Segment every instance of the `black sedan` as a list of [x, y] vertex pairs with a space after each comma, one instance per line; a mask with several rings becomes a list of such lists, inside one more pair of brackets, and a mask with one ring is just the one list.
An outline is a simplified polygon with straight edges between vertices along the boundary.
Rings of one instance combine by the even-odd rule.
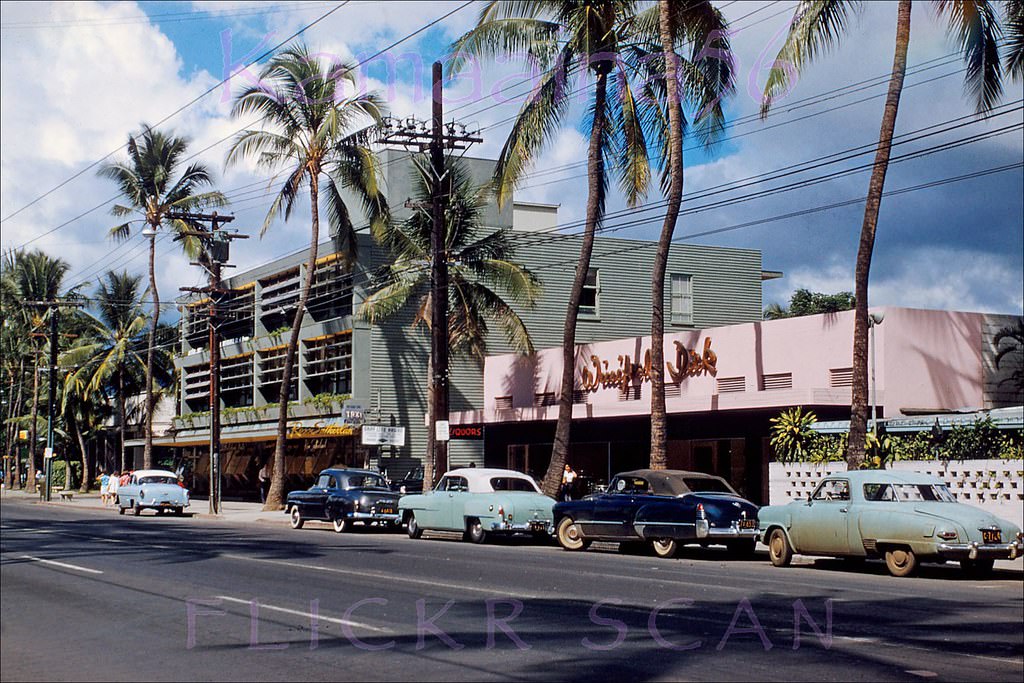
[[554, 521], [558, 543], [567, 550], [583, 550], [593, 541], [616, 541], [624, 545], [647, 541], [659, 557], [672, 557], [681, 544], [724, 545], [737, 556], [753, 554], [758, 535], [757, 506], [741, 497], [724, 479], [706, 474], [675, 470], [636, 470], [618, 474], [611, 481], [606, 492], [588, 496], [584, 499], [557, 503], [554, 507]]
[[401, 525], [398, 510], [398, 495], [390, 490], [385, 479], [376, 472], [354, 469], [332, 468], [321, 471], [315, 485], [308, 490], [290, 492], [287, 497], [285, 511], [289, 514], [292, 528], [300, 529], [308, 519], [331, 522], [335, 531], [340, 533], [350, 530], [356, 521], [367, 526], [375, 523], [379, 526], [397, 528]]

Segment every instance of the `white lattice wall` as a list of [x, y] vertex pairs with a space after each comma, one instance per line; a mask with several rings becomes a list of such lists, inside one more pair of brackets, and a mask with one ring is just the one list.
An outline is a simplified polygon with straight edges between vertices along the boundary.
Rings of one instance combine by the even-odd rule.
[[[1024, 460], [976, 460], [944, 464], [939, 461], [907, 461], [894, 463], [891, 467], [894, 471], [911, 471], [929, 474], [944, 480], [959, 502], [978, 507], [1024, 527]], [[769, 497], [771, 505], [779, 505], [806, 498], [827, 474], [846, 470], [845, 463], [829, 463], [823, 466], [806, 463], [771, 463], [769, 469], [770, 484]]]

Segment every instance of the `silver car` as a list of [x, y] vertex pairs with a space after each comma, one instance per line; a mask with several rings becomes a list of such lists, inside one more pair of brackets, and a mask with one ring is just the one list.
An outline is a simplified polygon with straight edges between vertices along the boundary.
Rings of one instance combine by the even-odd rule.
[[147, 508], [156, 510], [159, 514], [167, 509], [180, 516], [190, 503], [188, 490], [180, 485], [176, 476], [173, 472], [162, 470], [140, 470], [132, 473], [128, 483], [119, 487], [117, 491], [117, 505], [119, 513], [123, 515], [127, 509], [132, 509], [134, 515], [139, 516], [142, 510]]

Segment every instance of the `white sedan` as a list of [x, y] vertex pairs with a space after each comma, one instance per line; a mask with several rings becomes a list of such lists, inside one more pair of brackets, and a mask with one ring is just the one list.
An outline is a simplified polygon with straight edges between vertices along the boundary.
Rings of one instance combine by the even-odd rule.
[[170, 471], [158, 470], [140, 470], [132, 473], [128, 484], [122, 485], [117, 489], [117, 503], [119, 514], [124, 514], [127, 509], [131, 508], [137, 517], [144, 508], [154, 509], [159, 513], [165, 510], [171, 510], [179, 516], [190, 503], [188, 490], [179, 485], [176, 475]]

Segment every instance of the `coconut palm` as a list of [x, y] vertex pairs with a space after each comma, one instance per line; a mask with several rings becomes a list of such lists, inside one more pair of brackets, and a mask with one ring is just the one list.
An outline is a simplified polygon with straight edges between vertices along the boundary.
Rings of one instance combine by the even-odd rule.
[[[997, 351], [994, 361], [996, 369], [1000, 369], [1001, 364], [1009, 357], [1024, 355], [1024, 318], [1020, 318], [1011, 326], [1004, 326], [994, 334], [992, 345]], [[1009, 376], [1001, 380], [1000, 384], [1009, 383], [1016, 386], [1017, 390], [1024, 395], [1024, 368], [1018, 359], [1015, 367]], [[1008, 341], [1009, 345], [1001, 346], [1004, 340]]]
[[[120, 469], [125, 472], [128, 468], [125, 445], [125, 429], [129, 422], [126, 407], [128, 397], [150, 382], [146, 381], [148, 360], [142, 353], [148, 344], [146, 331], [150, 321], [143, 309], [141, 301], [141, 276], [108, 271], [101, 280], [95, 295], [97, 315], [86, 312], [82, 313], [85, 330], [74, 346], [61, 356], [59, 363], [71, 371], [64, 385], [72, 390], [74, 402], [88, 401], [94, 394], [113, 395], [116, 408], [119, 435]], [[166, 378], [170, 352], [163, 348], [155, 350], [156, 358], [154, 366], [160, 379]], [[72, 410], [79, 410], [78, 404], [72, 404]]]
[[127, 205], [114, 205], [112, 214], [122, 218], [133, 216], [138, 217], [114, 227], [108, 232], [114, 239], [123, 240], [131, 237], [134, 223], [143, 223], [143, 234], [149, 236], [149, 292], [153, 313], [151, 317], [146, 362], [146, 393], [144, 467], [152, 468], [152, 433], [154, 365], [156, 361], [156, 342], [161, 304], [156, 280], [155, 261], [156, 234], [163, 227], [169, 228], [181, 242], [186, 254], [193, 258], [199, 256], [200, 244], [196, 236], [184, 234], [188, 231], [203, 229], [201, 224], [173, 214], [198, 211], [211, 207], [224, 206], [228, 200], [218, 191], [197, 192], [201, 188], [214, 184], [207, 166], [200, 163], [185, 165], [189, 140], [155, 130], [142, 122], [140, 133], [127, 139], [128, 159], [105, 164], [98, 174], [116, 182]]
[[278, 216], [289, 219], [301, 189], [308, 186], [311, 212], [310, 250], [305, 276], [293, 320], [282, 372], [272, 478], [264, 509], [279, 509], [283, 506], [288, 398], [299, 334], [315, 271], [320, 237], [319, 213], [322, 203], [339, 250], [350, 262], [355, 258], [356, 240], [351, 213], [340, 192], [344, 189], [355, 193], [374, 232], [383, 229], [388, 213], [386, 200], [378, 184], [378, 163], [367, 143], [367, 128], [379, 124], [384, 114], [384, 106], [377, 94], [356, 92], [356, 73], [351, 65], [320, 60], [303, 44], [294, 44], [274, 56], [260, 72], [259, 82], [244, 89], [235, 100], [231, 113], [236, 117], [260, 116], [260, 128], [241, 131], [235, 138], [227, 156], [228, 166], [250, 157], [261, 167], [276, 173], [284, 172], [286, 179], [268, 211], [261, 230], [261, 236]]
[[[507, 230], [500, 230], [481, 236], [484, 212], [493, 190], [492, 184], [475, 185], [465, 164], [448, 158], [438, 193], [446, 197], [445, 250], [450, 267], [448, 282], [448, 345], [453, 354], [463, 353], [483, 362], [490, 321], [498, 325], [512, 348], [521, 353], [533, 353], [533, 344], [525, 325], [513, 306], [533, 307], [540, 295], [540, 284], [535, 275], [514, 261], [515, 249]], [[413, 325], [430, 326], [432, 305], [429, 268], [425, 266], [431, 258], [432, 219], [428, 211], [417, 210], [405, 222], [389, 224], [379, 237], [381, 244], [390, 252], [391, 260], [378, 278], [383, 283], [366, 297], [357, 314], [373, 323], [392, 316], [412, 302], [417, 306]], [[419, 203], [426, 204], [434, 194], [435, 177], [426, 158], [417, 157], [412, 160], [415, 171], [414, 192]], [[424, 486], [429, 489], [437, 465], [429, 455], [424, 465]], [[427, 377], [432, 376], [433, 368], [428, 366]]]
[[70, 269], [68, 262], [60, 258], [53, 258], [38, 249], [29, 252], [15, 251], [10, 270], [14, 292], [18, 302], [18, 326], [29, 342], [33, 368], [31, 414], [28, 421], [29, 439], [29, 451], [27, 479], [28, 486], [34, 489], [37, 461], [37, 443], [39, 423], [39, 396], [42, 374], [40, 364], [49, 328], [48, 322], [57, 309], [50, 307], [36, 307], [27, 302], [55, 301], [61, 295], [73, 295], [74, 291], [65, 291], [65, 278]]
[[1006, 16], [1004, 22], [1004, 31], [1006, 39], [1005, 49], [1006, 71], [1016, 80], [1024, 79], [1024, 0], [1005, 0], [1004, 5]]
[[493, 0], [484, 6], [476, 26], [453, 44], [449, 71], [458, 72], [470, 57], [491, 58], [501, 55], [524, 59], [544, 72], [531, 97], [523, 105], [498, 158], [495, 177], [499, 205], [507, 202], [522, 175], [557, 132], [569, 111], [575, 84], [593, 75], [593, 93], [589, 108], [588, 193], [580, 255], [569, 296], [563, 331], [563, 368], [560, 387], [558, 419], [551, 460], [542, 486], [546, 494], [557, 494], [569, 444], [575, 364], [575, 336], [580, 302], [589, 269], [595, 235], [604, 214], [608, 180], [606, 166], [613, 166], [629, 205], [637, 203], [647, 192], [650, 174], [641, 99], [635, 96], [633, 80], [637, 75], [619, 55], [632, 46], [635, 10], [639, 3], [634, 0], [538, 0], [531, 2]]
[[[667, 185], [667, 207], [658, 245], [652, 265], [651, 284], [652, 307], [651, 330], [651, 427], [650, 468], [663, 470], [667, 465], [666, 442], [666, 415], [664, 385], [664, 324], [665, 276], [670, 248], [679, 214], [683, 190], [683, 136], [691, 129], [706, 146], [712, 144], [722, 131], [724, 122], [722, 101], [733, 89], [733, 60], [726, 32], [727, 25], [720, 12], [709, 2], [675, 2], [659, 0], [657, 6], [649, 8], [637, 17], [638, 37], [655, 43], [642, 61], [650, 75], [648, 82], [656, 86], [649, 89], [649, 94], [656, 95], [659, 105], [653, 118], [655, 138], [661, 142], [662, 185]], [[694, 111], [692, 128], [686, 114], [688, 110]], [[687, 58], [677, 53], [686, 48]]]
[[[905, 72], [910, 35], [911, 0], [901, 0], [898, 4], [894, 61], [884, 108], [874, 166], [870, 177], [855, 269], [855, 319], [853, 349], [853, 379], [848, 464], [851, 468], [859, 467], [865, 458], [864, 443], [867, 430], [868, 402], [868, 281], [881, 201]], [[984, 0], [964, 1], [938, 0], [932, 3], [940, 16], [947, 21], [950, 33], [967, 62], [966, 83], [975, 100], [977, 112], [988, 111], [998, 100], [1002, 91], [1002, 74], [998, 44], [1001, 32], [993, 4]], [[791, 78], [842, 39], [852, 13], [860, 7], [860, 3], [837, 0], [803, 0], [797, 7], [786, 39], [778, 54], [765, 86], [761, 112], [765, 116], [777, 97], [789, 89]]]

